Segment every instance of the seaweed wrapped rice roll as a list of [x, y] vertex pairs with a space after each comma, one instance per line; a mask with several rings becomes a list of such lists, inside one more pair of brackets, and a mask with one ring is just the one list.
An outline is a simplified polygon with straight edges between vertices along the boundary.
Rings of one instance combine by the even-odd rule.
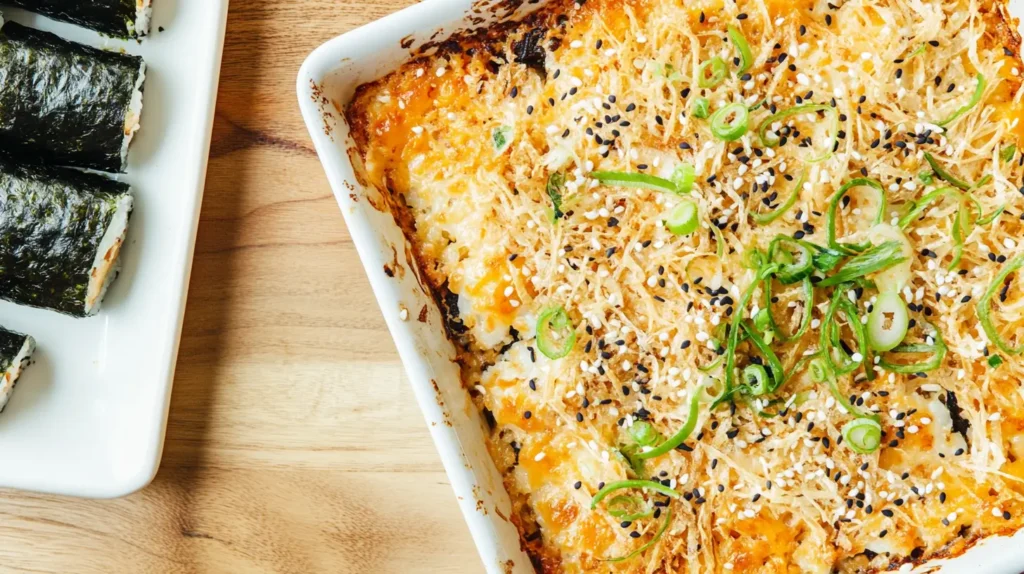
[[152, 9], [150, 0], [6, 0], [5, 3], [20, 7], [45, 15], [54, 19], [72, 23], [115, 37], [126, 38], [138, 38], [148, 34]]
[[53, 34], [28, 28], [14, 22], [0, 22], [0, 147], [45, 163], [114, 172], [125, 172], [129, 145], [140, 124], [143, 85], [145, 78], [145, 62], [137, 56], [100, 50], [64, 40]]
[[0, 327], [0, 413], [4, 410], [8, 402], [22, 371], [27, 366], [35, 347], [35, 340], [30, 336], [10, 331]]
[[129, 186], [101, 175], [66, 169], [35, 166], [0, 156], [0, 298], [27, 305], [49, 309], [75, 316], [88, 316], [96, 313], [107, 288], [117, 273], [121, 246], [124, 239], [133, 202]]

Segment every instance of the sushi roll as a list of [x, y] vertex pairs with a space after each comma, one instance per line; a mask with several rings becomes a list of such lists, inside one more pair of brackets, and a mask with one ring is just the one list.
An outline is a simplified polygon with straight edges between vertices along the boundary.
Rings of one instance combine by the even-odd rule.
[[8, 402], [22, 371], [26, 367], [35, 348], [35, 340], [30, 336], [10, 331], [0, 327], [0, 413], [4, 410]]
[[140, 124], [142, 93], [146, 67], [141, 57], [105, 51], [66, 41], [53, 34], [28, 28], [14, 22], [0, 23], [0, 149], [18, 150], [20, 154], [44, 163], [124, 173], [130, 143]]
[[66, 169], [35, 166], [9, 158], [0, 157], [0, 298], [26, 305], [49, 309], [79, 317], [95, 315], [109, 285], [117, 273], [120, 253], [133, 204], [129, 186], [102, 175]]
[[39, 13], [57, 20], [68, 22], [92, 29], [107, 35], [120, 38], [137, 38], [147, 35], [149, 31], [152, 9], [150, 0], [5, 0], [5, 3]]

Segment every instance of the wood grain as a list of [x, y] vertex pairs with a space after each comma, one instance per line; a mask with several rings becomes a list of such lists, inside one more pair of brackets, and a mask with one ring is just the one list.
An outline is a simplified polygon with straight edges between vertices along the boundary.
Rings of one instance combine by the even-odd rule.
[[0, 490], [0, 572], [144, 573], [481, 572], [482, 567], [351, 242], [300, 117], [294, 91], [296, 73], [304, 57], [323, 41], [403, 7], [410, 0], [234, 0], [231, 4], [210, 163], [162, 466], [153, 485], [124, 499], [100, 502]]

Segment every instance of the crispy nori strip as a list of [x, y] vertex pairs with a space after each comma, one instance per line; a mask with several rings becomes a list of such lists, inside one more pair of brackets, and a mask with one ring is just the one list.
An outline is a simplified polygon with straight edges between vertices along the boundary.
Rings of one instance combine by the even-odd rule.
[[143, 63], [140, 57], [100, 50], [66, 41], [50, 33], [35, 30], [7, 21], [0, 29], [0, 148], [19, 150], [21, 154], [49, 163], [114, 172], [123, 172], [122, 157], [126, 120]]
[[120, 38], [137, 38], [136, 21], [138, 12], [135, 0], [4, 0], [5, 4], [21, 7], [47, 16], [57, 20], [68, 22], [92, 29], [107, 35]]
[[970, 428], [970, 423], [963, 416], [961, 407], [959, 406], [956, 394], [952, 391], [946, 389], [946, 398], [945, 403], [951, 418], [953, 432], [961, 434], [966, 442], [970, 443], [967, 433]]
[[515, 62], [523, 64], [539, 73], [542, 78], [546, 78], [546, 54], [542, 44], [547, 31], [542, 27], [537, 27], [530, 30], [524, 34], [521, 40], [512, 42], [512, 47]]
[[129, 190], [129, 186], [101, 175], [85, 173], [74, 170], [26, 165], [0, 157], [0, 297], [17, 303], [54, 310], [76, 316], [86, 316], [86, 300], [94, 262], [104, 236], [114, 217], [118, 203]]

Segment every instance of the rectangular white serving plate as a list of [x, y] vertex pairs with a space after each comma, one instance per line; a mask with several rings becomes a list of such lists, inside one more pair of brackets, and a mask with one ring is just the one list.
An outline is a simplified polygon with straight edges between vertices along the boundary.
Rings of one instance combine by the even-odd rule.
[[[427, 0], [326, 42], [311, 54], [300, 69], [297, 84], [299, 103], [306, 123], [409, 378], [486, 570], [493, 574], [528, 573], [536, 571], [521, 548], [516, 528], [509, 522], [510, 504], [499, 474], [487, 452], [481, 419], [461, 384], [453, 346], [445, 336], [442, 317], [431, 296], [424, 289], [406, 239], [390, 213], [373, 207], [384, 205], [377, 190], [361, 185], [357, 176], [359, 162], [346, 120], [342, 113], [359, 85], [380, 78], [411, 58], [411, 52], [428, 41], [442, 40], [453, 33], [521, 15], [488, 9], [499, 0]], [[934, 560], [912, 571], [951, 574], [1016, 574], [1024, 571], [1024, 530], [1011, 537], [989, 538], [954, 560]], [[1024, 13], [1024, 0], [1010, 0], [1011, 13], [1018, 18]], [[520, 0], [521, 10], [537, 9]], [[424, 308], [426, 321], [417, 320]]]
[[33, 363], [24, 373], [0, 421], [0, 486], [86, 497], [118, 497], [142, 488], [155, 476], [161, 456], [168, 409], [206, 169], [229, 0], [155, 0], [151, 33], [141, 42], [109, 39], [90, 31], [11, 8], [0, 8], [5, 18], [93, 46], [141, 55], [147, 63], [142, 125], [131, 146], [127, 174], [117, 177], [133, 186], [135, 205], [122, 255], [122, 273], [111, 286], [98, 315], [83, 320], [0, 301], [0, 325], [34, 336], [38, 346]]

